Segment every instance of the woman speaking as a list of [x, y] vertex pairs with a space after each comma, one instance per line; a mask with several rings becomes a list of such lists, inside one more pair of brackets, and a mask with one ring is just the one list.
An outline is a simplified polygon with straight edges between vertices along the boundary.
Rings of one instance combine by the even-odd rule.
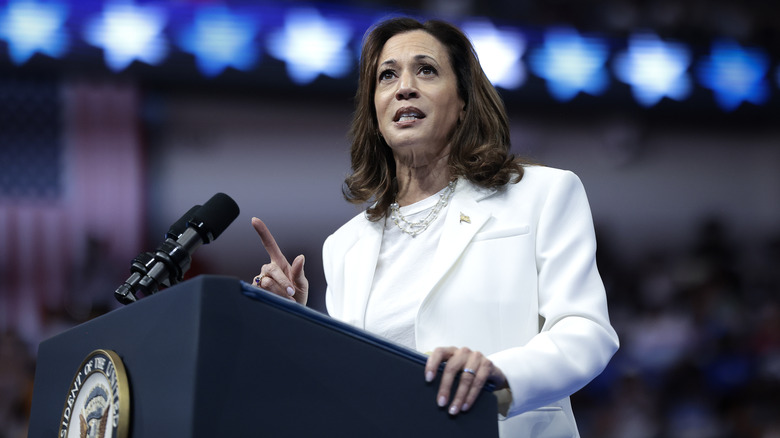
[[[569, 398], [602, 371], [618, 347], [618, 338], [609, 321], [605, 291], [595, 263], [596, 242], [589, 205], [581, 181], [571, 172], [530, 164], [510, 154], [509, 126], [503, 103], [483, 72], [468, 37], [452, 25], [438, 21], [419, 22], [409, 18], [395, 18], [372, 27], [363, 43], [355, 112], [351, 132], [351, 173], [345, 181], [344, 196], [351, 202], [371, 206], [329, 236], [323, 250], [327, 310], [331, 316], [429, 355], [423, 378], [432, 382], [441, 363], [446, 361], [436, 400], [431, 400], [454, 415], [471, 408], [486, 381], [495, 384], [499, 401], [499, 430], [502, 437], [579, 437]], [[271, 258], [255, 279], [256, 285], [305, 305], [308, 289], [302, 254], [289, 263], [260, 219], [252, 220]]]

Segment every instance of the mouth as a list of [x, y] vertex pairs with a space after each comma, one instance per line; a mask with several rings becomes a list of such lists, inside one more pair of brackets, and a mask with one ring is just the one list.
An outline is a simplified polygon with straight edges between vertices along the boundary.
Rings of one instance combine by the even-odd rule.
[[426, 117], [425, 113], [417, 108], [413, 107], [403, 107], [398, 110], [395, 114], [393, 120], [395, 122], [403, 122], [415, 120], [422, 119]]

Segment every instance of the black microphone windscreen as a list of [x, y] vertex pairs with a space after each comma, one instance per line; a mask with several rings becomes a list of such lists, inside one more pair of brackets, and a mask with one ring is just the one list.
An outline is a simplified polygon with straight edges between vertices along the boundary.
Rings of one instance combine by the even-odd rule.
[[229, 196], [223, 193], [217, 193], [193, 214], [191, 221], [198, 223], [215, 239], [238, 217], [240, 210], [235, 201]]

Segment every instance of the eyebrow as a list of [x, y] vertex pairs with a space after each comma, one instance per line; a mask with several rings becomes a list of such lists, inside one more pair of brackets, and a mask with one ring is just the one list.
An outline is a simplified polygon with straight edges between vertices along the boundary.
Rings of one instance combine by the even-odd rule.
[[[428, 55], [420, 54], [414, 56], [414, 60], [418, 62], [424, 60], [429, 60], [433, 62], [434, 63], [438, 64], [438, 62], [432, 57]], [[382, 67], [388, 65], [393, 65], [397, 64], [397, 60], [393, 59], [388, 59], [380, 64], [379, 67]]]

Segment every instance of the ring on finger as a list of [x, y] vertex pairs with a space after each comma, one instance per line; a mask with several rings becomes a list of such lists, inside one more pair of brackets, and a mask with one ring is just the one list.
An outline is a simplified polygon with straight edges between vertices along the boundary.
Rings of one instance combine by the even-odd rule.
[[254, 280], [255, 284], [258, 286], [260, 286], [262, 281], [266, 276], [267, 278], [267, 274], [263, 273], [261, 273], [261, 274], [255, 277]]
[[463, 373], [467, 373], [476, 376], [476, 371], [474, 369], [468, 368], [464, 368], [463, 371]]

